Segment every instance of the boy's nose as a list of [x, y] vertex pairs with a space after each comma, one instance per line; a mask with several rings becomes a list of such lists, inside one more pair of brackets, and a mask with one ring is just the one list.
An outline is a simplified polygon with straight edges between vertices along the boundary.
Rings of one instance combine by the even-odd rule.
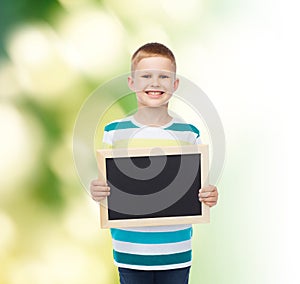
[[151, 84], [151, 86], [156, 87], [160, 86], [159, 82], [159, 78], [155, 76], [153, 76]]

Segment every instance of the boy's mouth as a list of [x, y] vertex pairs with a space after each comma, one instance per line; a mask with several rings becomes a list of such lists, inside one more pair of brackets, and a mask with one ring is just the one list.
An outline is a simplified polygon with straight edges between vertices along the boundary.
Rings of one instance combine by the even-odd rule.
[[144, 92], [146, 93], [146, 94], [152, 97], [158, 97], [164, 94], [164, 93], [163, 91], [153, 90], [149, 90]]

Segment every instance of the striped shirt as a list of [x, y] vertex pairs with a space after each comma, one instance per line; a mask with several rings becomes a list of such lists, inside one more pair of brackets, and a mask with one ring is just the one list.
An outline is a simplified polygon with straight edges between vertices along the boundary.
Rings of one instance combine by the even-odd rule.
[[[119, 267], [143, 270], [163, 270], [187, 267], [191, 265], [192, 257], [192, 225], [171, 225], [169, 226], [150, 226], [121, 229], [111, 229], [113, 248], [114, 263]], [[159, 127], [155, 127], [143, 125], [136, 121], [132, 115], [121, 120], [114, 121], [105, 126], [103, 138], [103, 148], [110, 148], [145, 147], [166, 146], [175, 146], [197, 144], [201, 144], [199, 130], [194, 126], [174, 117], [169, 123]]]

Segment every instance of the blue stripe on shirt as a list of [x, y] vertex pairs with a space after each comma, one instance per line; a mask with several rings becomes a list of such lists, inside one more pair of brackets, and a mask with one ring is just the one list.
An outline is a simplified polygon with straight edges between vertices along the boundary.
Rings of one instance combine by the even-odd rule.
[[191, 250], [184, 252], [172, 254], [164, 255], [138, 255], [125, 253], [121, 253], [114, 250], [113, 252], [114, 258], [118, 263], [128, 264], [135, 265], [142, 265], [146, 266], [159, 265], [166, 265], [184, 263], [191, 261], [192, 257], [192, 253]]
[[117, 130], [124, 129], [134, 128], [138, 128], [138, 126], [137, 126], [130, 121], [122, 121], [118, 122], [115, 122], [111, 123], [106, 126], [105, 126], [104, 130], [107, 131]]
[[197, 133], [197, 139], [200, 135], [200, 132], [194, 125], [182, 123], [173, 123], [173, 124], [166, 128], [165, 129], [165, 130], [182, 131], [191, 131], [195, 133], [196, 135]]
[[144, 232], [128, 231], [120, 229], [111, 229], [111, 233], [114, 240], [133, 243], [148, 244], [154, 244], [173, 243], [180, 242], [188, 240], [190, 240], [192, 235], [192, 228], [188, 228], [186, 229], [177, 231], [165, 232]]

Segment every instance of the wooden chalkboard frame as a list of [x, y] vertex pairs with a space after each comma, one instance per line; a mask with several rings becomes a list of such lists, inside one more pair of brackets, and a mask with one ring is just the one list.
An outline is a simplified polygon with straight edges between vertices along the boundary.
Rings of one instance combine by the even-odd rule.
[[[107, 183], [106, 162], [107, 158], [138, 157], [148, 156], [161, 156], [163, 150], [163, 155], [169, 156], [170, 155], [197, 154], [200, 158], [200, 162], [201, 188], [208, 185], [209, 160], [208, 155], [208, 145], [204, 144], [198, 145], [176, 146], [161, 146], [158, 148], [152, 147], [148, 147], [116, 149], [100, 149], [96, 151], [98, 170], [98, 179]], [[152, 226], [167, 225], [184, 224], [207, 223], [210, 221], [209, 207], [203, 203], [201, 203], [201, 212], [197, 215], [190, 216], [168, 217], [142, 218], [134, 218], [118, 220], [110, 220], [108, 212], [108, 199], [106, 198], [100, 202], [100, 228], [118, 228], [129, 227]]]

